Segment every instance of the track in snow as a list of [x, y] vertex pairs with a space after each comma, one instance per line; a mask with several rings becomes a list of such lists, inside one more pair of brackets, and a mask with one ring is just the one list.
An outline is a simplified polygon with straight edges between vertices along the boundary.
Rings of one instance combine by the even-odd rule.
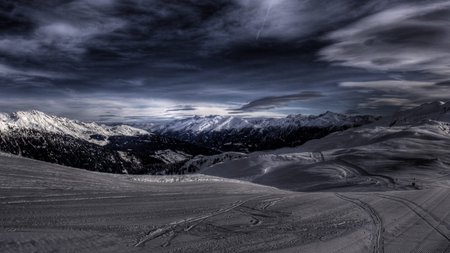
[[371, 242], [372, 240], [372, 251], [370, 252], [378, 253], [382, 253], [384, 252], [383, 239], [382, 230], [383, 232], [383, 227], [382, 220], [378, 213], [371, 206], [364, 202], [358, 199], [342, 195], [344, 194], [335, 193], [335, 195], [343, 200], [350, 202], [356, 205], [365, 211], [369, 214], [373, 222], [375, 230], [374, 231], [373, 230]]
[[[436, 217], [431, 213], [417, 204], [409, 200], [402, 198], [389, 195], [381, 194], [375, 194], [379, 197], [400, 203], [401, 204], [406, 207], [414, 213], [421, 219], [425, 222], [433, 229], [442, 236], [450, 243], [450, 226], [447, 222]], [[445, 226], [441, 226], [441, 224], [444, 225]]]
[[344, 166], [352, 168], [356, 172], [361, 175], [370, 177], [375, 178], [380, 182], [382, 182], [386, 184], [386, 186], [393, 185], [397, 184], [396, 183], [395, 180], [391, 177], [385, 175], [379, 174], [374, 174], [370, 173], [366, 170], [361, 167], [342, 158], [335, 159]]
[[[255, 197], [242, 201], [238, 201], [234, 202], [231, 206], [223, 208], [213, 212], [200, 216], [177, 221], [170, 223], [147, 233], [147, 235], [140, 239], [134, 246], [136, 247], [143, 246], [146, 242], [167, 234], [170, 234], [169, 240], [162, 246], [168, 246], [171, 240], [176, 237], [177, 233], [184, 231], [185, 232], [189, 231], [200, 223], [204, 221], [209, 218], [226, 213], [243, 205], [249, 202], [249, 201], [264, 197], [264, 196], [259, 196]], [[178, 229], [181, 227], [185, 227], [185, 229]]]

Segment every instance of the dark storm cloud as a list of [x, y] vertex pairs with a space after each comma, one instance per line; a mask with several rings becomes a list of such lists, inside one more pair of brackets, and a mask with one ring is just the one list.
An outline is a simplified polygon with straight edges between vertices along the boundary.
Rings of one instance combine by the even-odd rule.
[[[420, 88], [398, 90], [378, 85], [367, 87], [367, 83], [397, 80], [420, 82], [445, 83], [449, 74], [449, 3], [444, 1], [416, 0], [383, 0], [367, 1], [345, 0], [330, 1], [324, 0], [207, 0], [203, 1], [153, 0], [146, 1], [130, 0], [79, 0], [23, 1], [17, 0], [0, 2], [0, 99], [15, 98], [15, 105], [7, 108], [31, 109], [60, 104], [50, 108], [56, 112], [91, 119], [104, 115], [114, 114], [119, 118], [132, 114], [139, 118], [147, 116], [165, 117], [195, 114], [230, 113], [229, 108], [238, 108], [242, 111], [251, 112], [265, 110], [276, 113], [295, 113], [299, 100], [307, 113], [338, 108], [342, 111], [376, 100], [394, 105], [399, 103], [384, 99], [383, 95], [407, 96], [408, 101], [416, 102], [428, 99], [436, 99], [449, 95], [442, 84], [433, 85], [430, 92], [419, 94]], [[294, 94], [299, 90], [313, 90], [332, 98], [302, 100], [301, 94]], [[384, 109], [373, 102], [369, 108]], [[366, 84], [346, 86], [350, 82]], [[244, 104], [256, 97], [264, 98]], [[76, 105], [77, 111], [70, 111]], [[190, 105], [184, 108], [177, 105]]]
[[235, 110], [234, 112], [257, 111], [270, 109], [284, 105], [290, 102], [297, 101], [301, 101], [308, 100], [324, 96], [320, 93], [315, 91], [305, 91], [300, 93], [281, 96], [270, 96], [261, 98], [250, 102]]

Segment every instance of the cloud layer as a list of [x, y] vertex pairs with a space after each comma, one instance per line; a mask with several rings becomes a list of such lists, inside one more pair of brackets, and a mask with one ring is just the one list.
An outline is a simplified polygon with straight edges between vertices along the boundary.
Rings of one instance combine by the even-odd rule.
[[0, 99], [14, 104], [3, 102], [4, 110], [46, 108], [52, 113], [61, 113], [87, 119], [122, 118], [157, 118], [180, 117], [196, 114], [237, 114], [243, 116], [280, 115], [295, 113], [319, 113], [326, 110], [342, 112], [355, 109], [361, 112], [384, 114], [412, 104], [449, 97], [450, 63], [450, 2], [440, 0], [376, 0], [372, 1], [342, 0], [331, 1], [321, 0], [226, 0], [204, 1], [153, 0], [149, 1], [129, 0], [82, 0], [22, 1], [0, 2]]

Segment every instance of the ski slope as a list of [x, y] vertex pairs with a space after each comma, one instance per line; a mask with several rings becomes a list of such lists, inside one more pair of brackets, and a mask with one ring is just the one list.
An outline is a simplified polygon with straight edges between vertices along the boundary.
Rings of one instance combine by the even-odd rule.
[[194, 175], [189, 180], [177, 179], [173, 176], [164, 176], [165, 180], [155, 176], [134, 176], [107, 174], [75, 169], [9, 155], [0, 155], [0, 252], [7, 252], [220, 252], [427, 252], [448, 252], [450, 245], [448, 238], [450, 212], [448, 176], [438, 179], [443, 183], [418, 190], [367, 192], [299, 192], [285, 191], [246, 182]]

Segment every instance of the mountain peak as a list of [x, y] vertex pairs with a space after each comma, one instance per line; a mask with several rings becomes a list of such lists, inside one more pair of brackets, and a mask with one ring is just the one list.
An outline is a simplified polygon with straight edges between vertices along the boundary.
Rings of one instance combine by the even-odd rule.
[[47, 115], [41, 111], [37, 110], [31, 110], [29, 111], [17, 111], [16, 114], [27, 115], [27, 114], [38, 115]]
[[96, 144], [103, 145], [107, 144], [107, 140], [101, 141], [91, 136], [98, 135], [105, 136], [105, 137], [117, 135], [133, 136], [150, 134], [146, 131], [128, 126], [117, 126], [113, 127], [102, 125], [95, 123], [87, 123], [62, 117], [52, 116], [37, 110], [32, 110], [30, 111], [20, 111], [9, 114], [0, 114], [0, 133], [7, 133], [13, 131], [18, 131], [33, 130], [48, 133], [67, 135], [85, 140]]
[[18, 111], [14, 113], [12, 113], [12, 115], [25, 116], [34, 116], [47, 117], [51, 117], [51, 116], [41, 111], [37, 110], [31, 110], [27, 111]]

